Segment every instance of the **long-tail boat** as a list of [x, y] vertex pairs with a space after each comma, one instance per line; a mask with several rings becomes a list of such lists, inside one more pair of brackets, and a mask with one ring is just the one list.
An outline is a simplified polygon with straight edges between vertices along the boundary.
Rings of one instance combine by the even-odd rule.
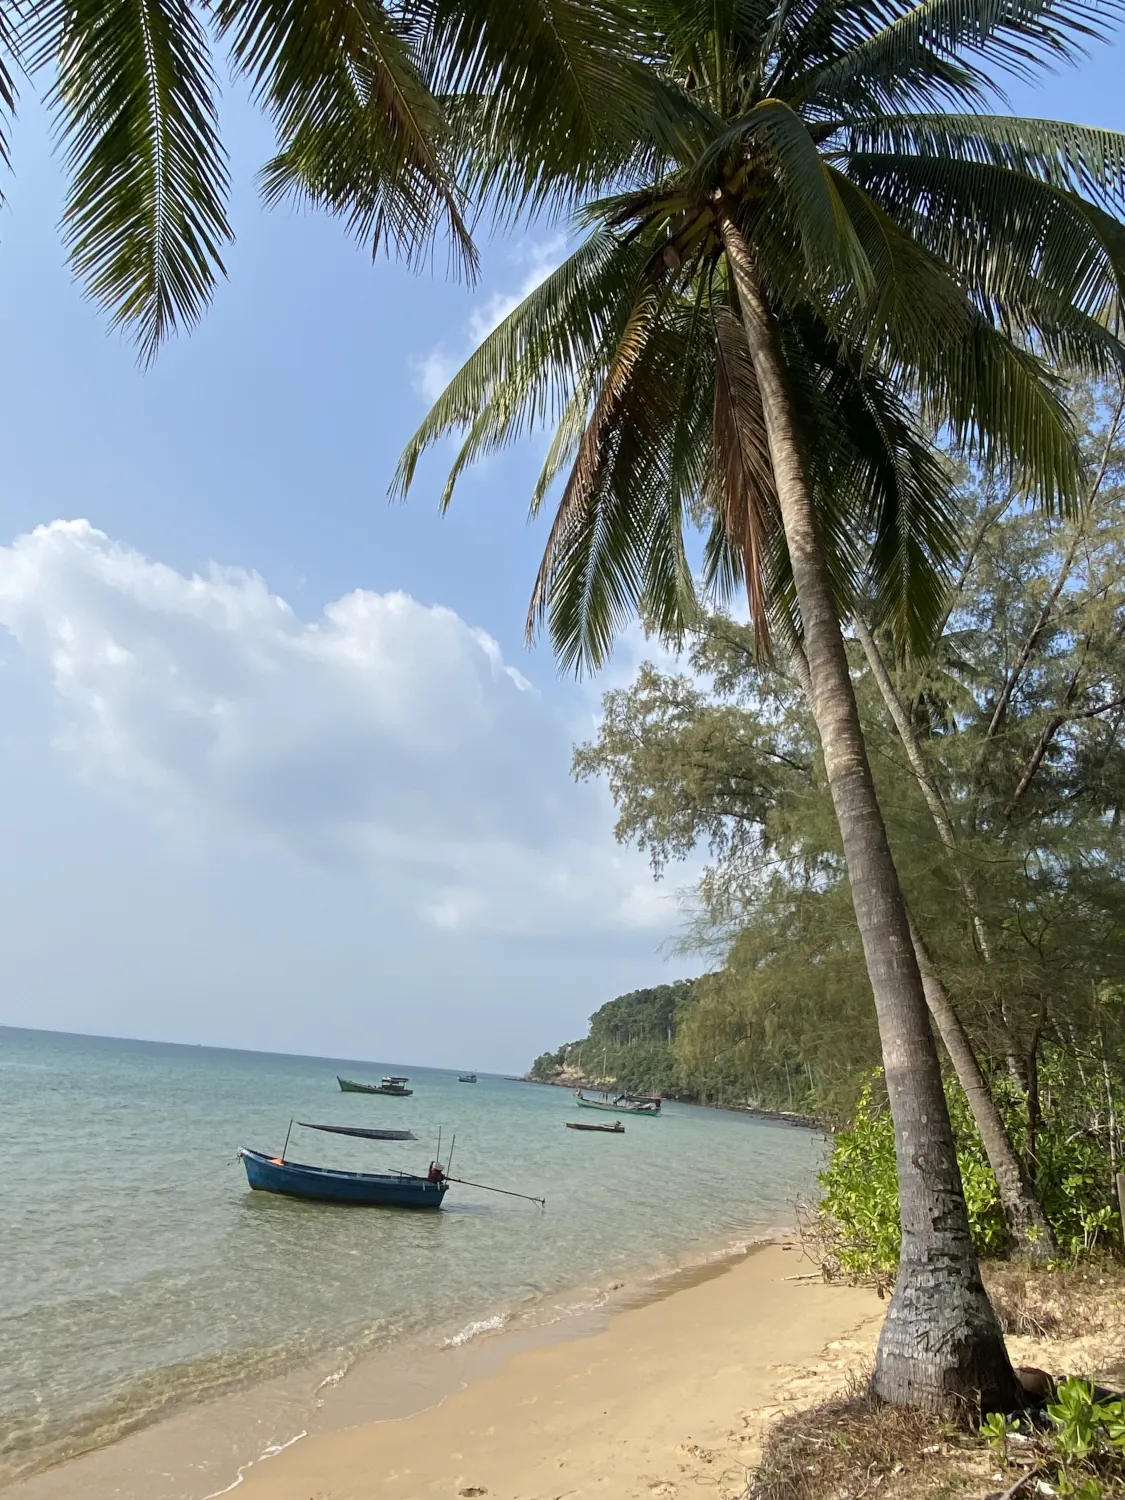
[[580, 1088], [575, 1093], [574, 1097], [579, 1107], [640, 1116], [659, 1116], [661, 1108], [661, 1100], [653, 1096], [631, 1096], [625, 1093], [614, 1096], [604, 1093], [600, 1099], [588, 1098]]
[[379, 1085], [364, 1083], [346, 1079], [337, 1075], [337, 1080], [341, 1091], [368, 1094], [388, 1095], [400, 1097], [410, 1096], [414, 1091], [405, 1087], [408, 1078], [397, 1075], [389, 1075], [383, 1078]]
[[578, 1121], [569, 1121], [565, 1122], [567, 1129], [586, 1132], [624, 1134], [625, 1127], [619, 1120], [611, 1124], [590, 1123]]
[[238, 1154], [244, 1165], [251, 1189], [322, 1202], [439, 1209], [449, 1185], [444, 1177], [428, 1177], [404, 1173], [366, 1173], [328, 1168], [290, 1161], [245, 1148], [239, 1148]]
[[353, 1205], [439, 1209], [451, 1183], [458, 1183], [545, 1205], [545, 1199], [447, 1175], [454, 1151], [451, 1145], [444, 1170], [439, 1159], [432, 1160], [426, 1175], [404, 1172], [365, 1173], [324, 1167], [287, 1160], [286, 1153], [293, 1125], [334, 1134], [373, 1139], [416, 1139], [411, 1132], [394, 1132], [348, 1126], [338, 1126], [292, 1121], [280, 1155], [274, 1156], [245, 1147], [238, 1148], [237, 1156], [243, 1163], [250, 1189], [313, 1201]]

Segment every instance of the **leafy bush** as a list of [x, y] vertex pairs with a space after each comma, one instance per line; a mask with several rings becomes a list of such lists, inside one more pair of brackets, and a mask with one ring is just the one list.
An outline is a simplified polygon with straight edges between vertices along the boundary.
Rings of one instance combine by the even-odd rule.
[[[1076, 1500], [1102, 1500], [1108, 1493], [1121, 1494], [1120, 1486], [1125, 1477], [1125, 1401], [1111, 1397], [1100, 1399], [1093, 1384], [1071, 1377], [1059, 1385], [1055, 1401], [1046, 1408], [1051, 1424], [1043, 1459], [1052, 1464], [1051, 1487], [1054, 1493]], [[1001, 1463], [1008, 1457], [1008, 1441], [1021, 1427], [1001, 1413], [989, 1413], [981, 1426], [981, 1433]]]
[[[874, 1074], [863, 1090], [851, 1128], [837, 1133], [826, 1168], [821, 1174], [820, 1227], [828, 1252], [844, 1273], [882, 1278], [894, 1275], [900, 1248], [897, 1183], [892, 1124], [880, 1073]], [[1109, 1163], [1101, 1143], [1059, 1115], [1046, 1119], [1038, 1137], [1036, 1186], [1043, 1207], [1061, 1248], [1071, 1259], [1119, 1236]], [[1004, 1254], [1008, 1240], [994, 1178], [963, 1092], [954, 1080], [947, 1080], [946, 1089], [975, 1248], [983, 1259]], [[996, 1097], [1015, 1139], [1021, 1123], [1016, 1093], [1002, 1084]]]

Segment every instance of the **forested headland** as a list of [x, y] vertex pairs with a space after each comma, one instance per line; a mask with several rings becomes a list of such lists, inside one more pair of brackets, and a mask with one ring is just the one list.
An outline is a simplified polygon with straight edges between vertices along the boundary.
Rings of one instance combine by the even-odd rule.
[[772, 1112], [804, 1112], [811, 1099], [803, 1062], [786, 1055], [759, 1061], [745, 1051], [714, 1040], [708, 1020], [708, 993], [719, 977], [707, 976], [629, 992], [602, 1005], [591, 1017], [587, 1036], [536, 1057], [528, 1076], [535, 1081], [659, 1094], [686, 1101], [758, 1108]]

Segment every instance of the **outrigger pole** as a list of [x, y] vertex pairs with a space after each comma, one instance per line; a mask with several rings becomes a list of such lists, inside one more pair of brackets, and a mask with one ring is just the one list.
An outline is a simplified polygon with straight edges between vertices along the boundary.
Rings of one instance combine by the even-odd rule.
[[545, 1208], [545, 1198], [520, 1193], [470, 1181], [465, 1179], [455, 1179], [447, 1175], [445, 1180], [463, 1185], [473, 1186], [481, 1189], [519, 1198], [536, 1203]]

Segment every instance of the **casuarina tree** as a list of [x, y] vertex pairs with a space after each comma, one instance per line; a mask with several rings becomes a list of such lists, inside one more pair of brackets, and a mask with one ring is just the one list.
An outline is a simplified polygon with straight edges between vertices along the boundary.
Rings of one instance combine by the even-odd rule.
[[[542, 424], [554, 432], [533, 510], [565, 475], [529, 619], [546, 618], [562, 663], [595, 667], [634, 608], [672, 636], [696, 607], [683, 532], [688, 518], [706, 518], [708, 582], [719, 592], [743, 583], [763, 650], [771, 630], [799, 640], [876, 1008], [894, 1124], [903, 1234], [899, 1273], [879, 1344], [874, 1388], [887, 1399], [935, 1408], [971, 1396], [995, 1408], [1015, 1398], [1014, 1377], [975, 1260], [921, 976], [861, 733], [840, 623], [864, 599], [868, 619], [909, 647], [940, 620], [955, 527], [944, 476], [921, 432], [937, 430], [982, 465], [1007, 470], [1051, 507], [1073, 509], [1082, 495], [1082, 458], [1053, 373], [1060, 367], [1102, 374], [1125, 360], [1115, 329], [1125, 269], [1125, 138], [1103, 130], [994, 113], [996, 72], [1024, 75], [1072, 55], [1119, 7], [1103, 0], [716, 0], [645, 0], [630, 9], [646, 40], [647, 103], [631, 95], [619, 112], [636, 136], [608, 196], [585, 206], [587, 236], [568, 260], [495, 331], [457, 374], [404, 454], [397, 483], [407, 488], [422, 450], [454, 431], [463, 436], [444, 499], [467, 463]], [[476, 144], [485, 181], [495, 141]]]

